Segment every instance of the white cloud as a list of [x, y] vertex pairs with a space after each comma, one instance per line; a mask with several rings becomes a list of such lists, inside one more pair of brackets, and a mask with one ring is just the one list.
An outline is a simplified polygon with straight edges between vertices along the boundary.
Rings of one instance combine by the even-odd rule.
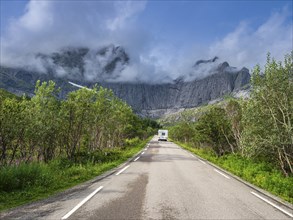
[[53, 18], [50, 12], [50, 2], [48, 1], [41, 1], [35, 2], [37, 1], [30, 1], [26, 8], [26, 13], [19, 20], [15, 25], [19, 28], [22, 29], [33, 32], [36, 32], [43, 31], [53, 24]]
[[74, 46], [100, 47], [110, 44], [120, 44], [123, 39], [123, 35], [128, 34], [127, 30], [121, 30], [131, 18], [143, 10], [145, 6], [145, 2], [130, 2], [126, 1], [122, 2], [110, 1], [45, 1], [32, 0], [28, 2], [24, 15], [13, 21], [4, 36], [1, 36], [1, 63], [10, 65], [14, 63], [15, 58], [22, 56], [23, 57], [35, 53], [48, 53], [53, 52], [63, 47]]
[[113, 30], [111, 31], [116, 30], [123, 27], [125, 24], [127, 20], [131, 18], [145, 9], [146, 3], [145, 1], [137, 1], [139, 2], [131, 1], [124, 2], [122, 1], [117, 1], [113, 3], [116, 11], [117, 11], [117, 15], [113, 18], [112, 18], [107, 21], [107, 25], [108, 29]]
[[228, 34], [222, 39], [212, 44], [209, 48], [209, 56], [218, 55], [222, 60], [226, 60], [233, 65], [238, 67], [245, 66], [250, 69], [257, 64], [264, 65], [266, 60], [266, 55], [269, 51], [276, 60], [283, 60], [284, 55], [293, 50], [293, 36], [292, 38], [293, 31], [292, 20], [289, 24], [285, 22], [293, 15], [288, 13], [287, 9], [283, 9], [282, 11], [272, 14], [270, 18], [264, 23], [254, 30], [250, 27], [248, 23], [242, 22], [239, 25], [233, 32]]
[[[95, 51], [100, 48], [111, 44], [123, 46], [130, 57], [129, 67], [117, 67], [122, 70], [120, 74], [116, 71], [113, 75], [117, 76], [113, 81], [134, 81], [159, 82], [167, 82], [185, 75], [190, 80], [203, 77], [210, 74], [206, 65], [196, 69], [192, 68], [197, 59], [208, 59], [218, 56], [221, 62], [228, 61], [230, 65], [240, 67], [246, 66], [250, 69], [257, 63], [264, 64], [267, 52], [271, 52], [272, 56], [281, 61], [284, 55], [292, 50], [292, 22], [287, 22], [293, 16], [285, 9], [272, 15], [266, 22], [254, 29], [248, 22], [241, 21], [236, 29], [221, 39], [208, 45], [193, 46], [197, 42], [186, 42], [182, 39], [182, 45], [174, 45], [167, 39], [163, 39], [159, 36], [154, 36], [152, 32], [138, 22], [138, 16], [144, 11], [147, 6], [145, 1], [46, 1], [30, 0], [27, 5], [25, 13], [19, 18], [13, 21], [5, 35], [1, 37], [1, 64], [8, 66], [21, 66], [34, 65], [38, 70], [45, 71], [44, 62], [35, 56], [36, 53], [51, 53], [57, 51], [61, 48], [70, 46], [77, 47], [88, 47]], [[96, 80], [104, 61], [93, 62], [94, 57], [89, 54], [86, 58], [86, 76], [88, 80]], [[58, 68], [59, 75], [67, 74], [65, 69]], [[49, 59], [47, 65], [53, 65]]]

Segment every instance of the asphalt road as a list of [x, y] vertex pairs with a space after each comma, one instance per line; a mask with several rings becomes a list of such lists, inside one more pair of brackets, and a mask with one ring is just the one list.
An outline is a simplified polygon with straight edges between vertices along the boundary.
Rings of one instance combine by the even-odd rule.
[[292, 210], [282, 207], [287, 214], [256, 196], [261, 195], [263, 199], [268, 199], [244, 184], [214, 168], [171, 142], [159, 142], [155, 136], [147, 148], [136, 158], [130, 163], [122, 167], [115, 173], [101, 180], [84, 187], [77, 188], [71, 192], [45, 201], [25, 206], [13, 211], [1, 214], [0, 218], [27, 219], [131, 219], [291, 219]]

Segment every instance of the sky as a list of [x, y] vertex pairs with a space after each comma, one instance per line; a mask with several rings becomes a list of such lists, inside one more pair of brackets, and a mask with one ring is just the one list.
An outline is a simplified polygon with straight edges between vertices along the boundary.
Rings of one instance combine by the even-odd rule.
[[[293, 8], [292, 1], [279, 0], [269, 1], [262, 0], [256, 1], [249, 0], [225, 1], [123, 1], [33, 0], [0, 0], [1, 6], [1, 29], [0, 33], [1, 65], [12, 66], [19, 66], [29, 63], [38, 64], [31, 55], [37, 53], [50, 53], [69, 46], [84, 46], [94, 49], [111, 44], [123, 46], [130, 57], [130, 66], [123, 71], [122, 78], [130, 81], [134, 78], [140, 77], [147, 81], [153, 79], [158, 75], [174, 79], [190, 71], [194, 63], [200, 59], [210, 59], [217, 55], [220, 62], [226, 61], [231, 65], [239, 68], [246, 67], [250, 70], [257, 64], [264, 65], [268, 51], [276, 60], [283, 60], [284, 55], [293, 50]], [[199, 77], [203, 75], [202, 71], [194, 74]]]

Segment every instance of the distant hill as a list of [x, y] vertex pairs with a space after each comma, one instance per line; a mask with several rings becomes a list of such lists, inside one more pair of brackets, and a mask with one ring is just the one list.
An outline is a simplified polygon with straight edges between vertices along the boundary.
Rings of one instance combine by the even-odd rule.
[[237, 98], [238, 93], [233, 93], [233, 95], [226, 96], [212, 101], [205, 105], [203, 105], [196, 107], [184, 109], [180, 109], [179, 111], [168, 114], [161, 117], [158, 121], [162, 126], [172, 126], [178, 123], [183, 122], [194, 122], [198, 120], [204, 113], [208, 111], [213, 107], [217, 106], [222, 108], [226, 106], [229, 100], [233, 99], [237, 99], [238, 97]]

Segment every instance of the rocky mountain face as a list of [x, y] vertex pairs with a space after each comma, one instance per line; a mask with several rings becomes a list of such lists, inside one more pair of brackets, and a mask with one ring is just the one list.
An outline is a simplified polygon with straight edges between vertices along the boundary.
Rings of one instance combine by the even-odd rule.
[[[240, 70], [229, 66], [227, 62], [214, 65], [211, 74], [201, 79], [187, 81], [182, 77], [169, 83], [157, 84], [151, 84], [139, 82], [133, 82], [129, 83], [121, 82], [109, 82], [109, 80], [117, 78], [121, 72], [130, 61], [129, 57], [121, 47], [116, 47], [112, 45], [101, 49], [93, 51], [86, 48], [65, 49], [60, 52], [48, 55], [40, 54], [36, 56], [42, 63], [45, 69], [45, 73], [22, 68], [1, 67], [0, 72], [0, 87], [19, 95], [26, 93], [32, 97], [35, 83], [39, 78], [42, 81], [53, 79], [62, 90], [61, 98], [65, 97], [67, 93], [77, 88], [68, 83], [68, 81], [87, 86], [92, 86], [97, 83], [107, 88], [112, 89], [115, 94], [133, 107], [134, 111], [140, 115], [156, 118], [168, 113], [180, 110], [180, 109], [196, 107], [223, 96], [242, 89], [249, 84], [250, 76], [248, 69], [244, 68]], [[201, 65], [207, 65], [215, 62], [218, 58], [216, 57], [210, 60], [201, 60], [196, 62], [193, 68], [197, 68]]]
[[208, 103], [210, 101], [231, 93], [240, 89], [249, 83], [250, 77], [248, 70], [245, 68], [236, 73], [219, 72], [200, 80], [196, 80], [188, 82], [180, 81], [175, 81], [174, 83], [150, 85], [151, 84], [135, 84], [125, 83], [121, 84], [117, 83], [101, 83], [102, 86], [112, 89], [116, 95], [124, 100], [134, 108], [138, 112], [144, 115], [155, 118], [169, 112], [175, 111], [184, 108], [189, 108]]
[[43, 54], [37, 54], [35, 58], [42, 66], [46, 74], [50, 74], [57, 77], [71, 79], [69, 80], [86, 81], [92, 82], [112, 80], [118, 77], [120, 73], [129, 62], [129, 58], [123, 48], [119, 46], [109, 45], [109, 46], [94, 50], [91, 50], [87, 48], [65, 48], [58, 52], [53, 53], [49, 55]]

